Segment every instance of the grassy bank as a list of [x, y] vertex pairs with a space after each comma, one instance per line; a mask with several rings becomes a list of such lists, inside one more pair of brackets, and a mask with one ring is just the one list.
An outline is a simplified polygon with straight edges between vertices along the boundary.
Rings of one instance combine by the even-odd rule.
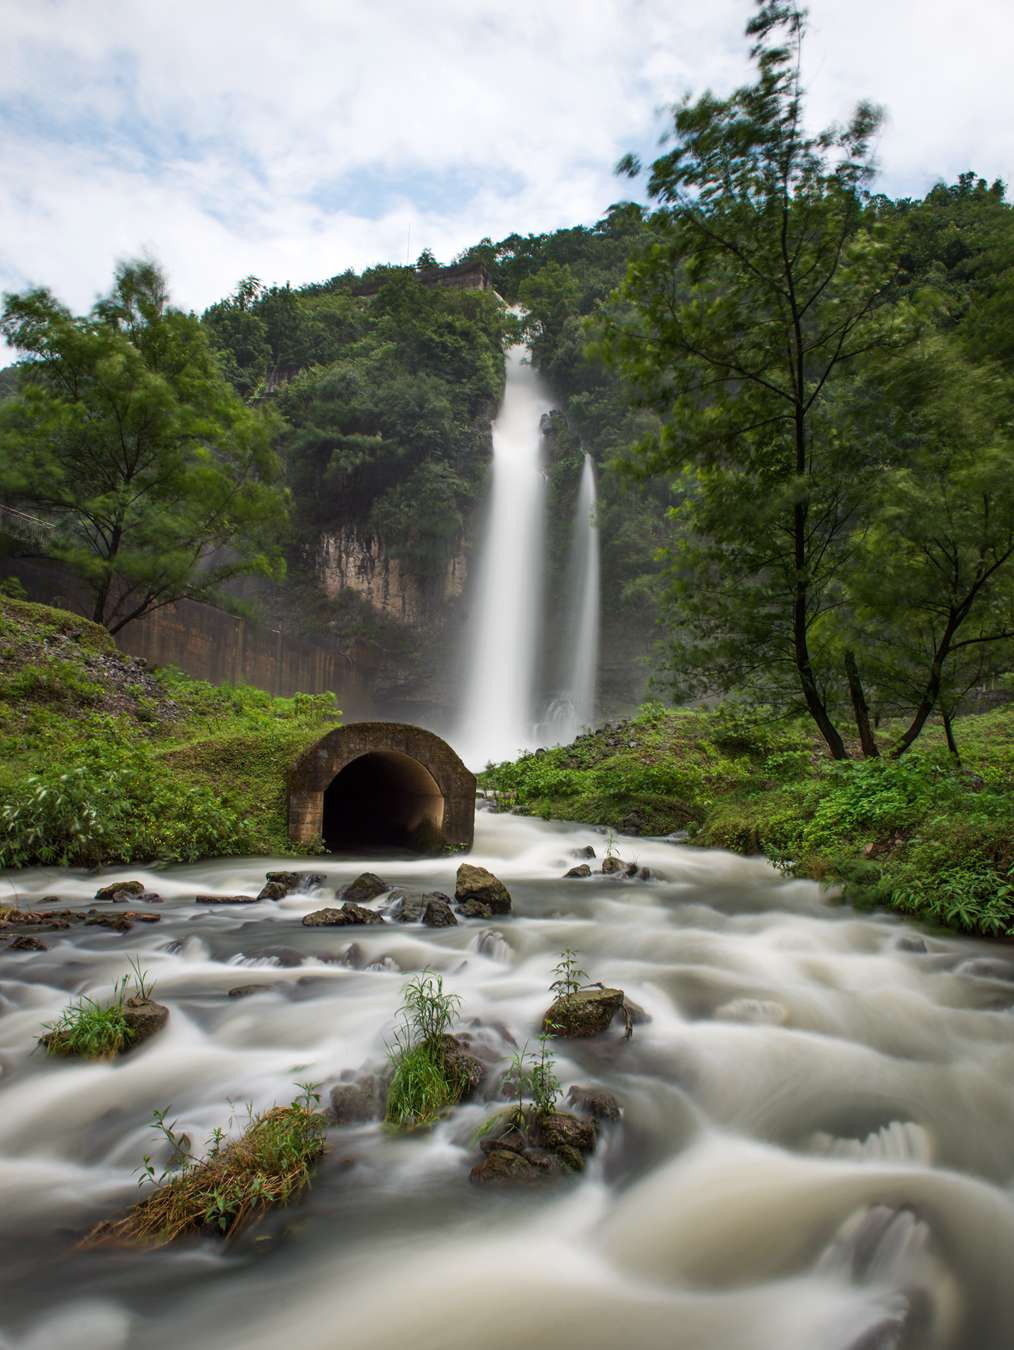
[[214, 686], [170, 670], [153, 671], [120, 652], [104, 629], [65, 611], [0, 596], [0, 867], [41, 863], [90, 865], [145, 860], [188, 860], [217, 855], [291, 853], [286, 830], [285, 773], [292, 759], [340, 719], [332, 694], [278, 699], [248, 686]]
[[961, 765], [946, 751], [942, 731], [931, 727], [903, 759], [834, 763], [821, 753], [806, 724], [778, 722], [763, 711], [728, 707], [711, 711], [670, 709], [652, 703], [630, 721], [580, 738], [575, 743], [489, 768], [479, 780], [507, 808], [536, 815], [587, 821], [647, 835], [686, 829], [692, 842], [746, 853], [763, 852], [787, 872], [841, 885], [850, 902], [884, 905], [962, 930], [993, 935], [1014, 935], [1014, 705], [957, 720]]

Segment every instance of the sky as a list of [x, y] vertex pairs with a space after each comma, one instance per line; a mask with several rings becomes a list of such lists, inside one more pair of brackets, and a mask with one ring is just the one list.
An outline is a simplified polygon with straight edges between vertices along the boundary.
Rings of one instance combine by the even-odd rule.
[[[630, 149], [650, 160], [664, 126], [663, 108], [691, 91], [726, 93], [749, 76], [745, 27], [752, 0], [172, 0], [0, 0], [0, 291], [44, 284], [78, 313], [108, 287], [117, 259], [150, 255], [165, 267], [175, 303], [201, 311], [251, 273], [269, 283], [303, 283], [379, 262], [404, 262], [428, 247], [444, 262], [478, 239], [593, 222], [637, 188], [612, 173], [617, 159]], [[990, 179], [1014, 177], [1014, 85], [1008, 72], [1014, 29], [1012, 0], [813, 0], [803, 68], [812, 125], [845, 118], [858, 97], [885, 104], [889, 117], [879, 140], [880, 188], [894, 195], [917, 195], [969, 168]]]

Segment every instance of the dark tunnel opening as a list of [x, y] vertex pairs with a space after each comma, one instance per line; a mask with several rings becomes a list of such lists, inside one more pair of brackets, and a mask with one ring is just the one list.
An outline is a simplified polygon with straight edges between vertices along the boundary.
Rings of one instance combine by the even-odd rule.
[[322, 833], [326, 848], [332, 852], [358, 851], [364, 849], [404, 848], [417, 852], [437, 851], [443, 841], [441, 829], [444, 815], [444, 799], [434, 778], [419, 761], [395, 751], [374, 751], [354, 759], [339, 772], [323, 793]]

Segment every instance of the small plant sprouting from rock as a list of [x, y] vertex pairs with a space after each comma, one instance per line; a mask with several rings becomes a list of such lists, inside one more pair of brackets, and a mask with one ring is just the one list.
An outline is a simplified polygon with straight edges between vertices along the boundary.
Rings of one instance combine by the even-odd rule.
[[224, 1129], [214, 1129], [204, 1159], [191, 1154], [189, 1136], [176, 1132], [177, 1121], [167, 1122], [169, 1107], [154, 1112], [152, 1127], [170, 1144], [171, 1156], [167, 1167], [157, 1178], [150, 1156], [145, 1155], [138, 1184], [156, 1184], [156, 1191], [133, 1207], [123, 1219], [101, 1223], [83, 1240], [85, 1247], [113, 1243], [161, 1246], [186, 1233], [213, 1232], [228, 1238], [257, 1219], [271, 1206], [287, 1203], [309, 1185], [312, 1165], [322, 1152], [325, 1126], [317, 1084], [296, 1084], [303, 1090], [288, 1106], [272, 1108], [256, 1116], [248, 1105], [246, 1127], [237, 1138], [226, 1141]]
[[385, 1119], [388, 1124], [400, 1129], [411, 1129], [430, 1125], [460, 1097], [462, 1085], [447, 1072], [445, 1037], [460, 1011], [461, 998], [444, 990], [442, 976], [424, 972], [406, 984], [399, 1012], [401, 1023], [388, 1050], [393, 1072], [388, 1091]]
[[564, 950], [559, 961], [552, 971], [557, 978], [549, 985], [550, 990], [558, 999], [577, 992], [588, 979], [588, 973], [578, 965], [576, 953], [570, 948]]
[[561, 1084], [555, 1072], [555, 1057], [548, 1045], [553, 1029], [550, 1025], [539, 1037], [539, 1054], [530, 1052], [527, 1043], [513, 1055], [505, 1079], [510, 1084], [517, 1101], [513, 1111], [514, 1119], [519, 1128], [525, 1129], [530, 1112], [541, 1118], [553, 1111], [561, 1090]]

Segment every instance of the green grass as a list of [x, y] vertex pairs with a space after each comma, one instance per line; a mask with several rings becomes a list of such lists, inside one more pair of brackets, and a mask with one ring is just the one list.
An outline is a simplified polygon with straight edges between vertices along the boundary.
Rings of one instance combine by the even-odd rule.
[[[488, 769], [479, 781], [513, 810], [659, 834], [686, 828], [694, 843], [768, 855], [784, 871], [840, 886], [846, 899], [861, 905], [883, 905], [963, 931], [1014, 937], [1014, 704], [955, 722], [962, 763], [946, 752], [942, 728], [933, 725], [903, 758], [833, 763], [819, 750], [806, 723], [780, 723], [764, 710], [732, 706], [711, 710], [668, 709], [652, 703], [622, 727], [603, 730], [567, 746]], [[881, 739], [889, 746], [893, 728], [887, 727]]]
[[57, 1020], [47, 1025], [48, 1034], [41, 1040], [49, 1054], [58, 1057], [81, 1057], [93, 1059], [111, 1058], [121, 1053], [130, 1046], [134, 1038], [134, 1032], [127, 1022], [123, 1009], [122, 995], [111, 1003], [103, 1005], [85, 996], [80, 997], [68, 1006]]
[[[175, 1175], [164, 1174], [154, 1192], [130, 1210], [122, 1219], [101, 1223], [88, 1234], [82, 1245], [93, 1246], [104, 1244], [162, 1246], [186, 1234], [211, 1233], [229, 1238], [261, 1217], [269, 1208], [291, 1202], [310, 1184], [313, 1166], [323, 1152], [325, 1120], [317, 1108], [319, 1098], [308, 1085], [300, 1096], [286, 1107], [274, 1107], [251, 1119], [240, 1137], [225, 1143], [223, 1130], [214, 1130], [206, 1156], [197, 1159], [189, 1154], [189, 1142], [164, 1126], [165, 1112], [156, 1112], [155, 1126], [170, 1140], [179, 1170]], [[150, 1159], [146, 1159], [142, 1179], [155, 1179]]]
[[332, 694], [278, 698], [248, 686], [215, 686], [170, 669], [152, 672], [120, 653], [104, 630], [77, 615], [0, 596], [0, 866], [19, 867], [40, 864], [96, 866], [108, 863], [293, 852], [286, 828], [286, 775], [291, 764], [311, 744], [340, 721]]

